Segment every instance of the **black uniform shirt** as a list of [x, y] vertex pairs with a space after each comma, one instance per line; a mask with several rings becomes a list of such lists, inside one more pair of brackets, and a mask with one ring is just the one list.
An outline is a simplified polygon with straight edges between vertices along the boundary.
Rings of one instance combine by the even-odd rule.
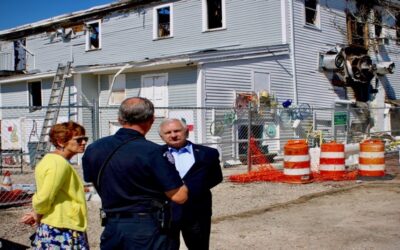
[[82, 159], [84, 180], [96, 184], [97, 179], [100, 168], [107, 157], [118, 145], [128, 140], [134, 139], [118, 149], [104, 168], [100, 184], [100, 190], [99, 192], [102, 202], [103, 209], [107, 212], [146, 212], [149, 208], [149, 201], [154, 200], [162, 201], [167, 199], [165, 192], [182, 186], [182, 181], [174, 165], [167, 160], [162, 151], [161, 146], [145, 139], [143, 135], [133, 129], [120, 128], [115, 135], [102, 138], [94, 142], [88, 146]]

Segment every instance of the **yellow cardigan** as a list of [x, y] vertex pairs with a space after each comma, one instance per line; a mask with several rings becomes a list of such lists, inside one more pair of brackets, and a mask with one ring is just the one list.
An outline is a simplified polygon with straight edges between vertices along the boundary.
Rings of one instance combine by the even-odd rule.
[[35, 169], [36, 191], [32, 199], [33, 210], [37, 213], [43, 215], [41, 222], [57, 228], [65, 228], [84, 232], [87, 228], [87, 209], [83, 183], [76, 171], [66, 159], [57, 154], [49, 153], [44, 156]]

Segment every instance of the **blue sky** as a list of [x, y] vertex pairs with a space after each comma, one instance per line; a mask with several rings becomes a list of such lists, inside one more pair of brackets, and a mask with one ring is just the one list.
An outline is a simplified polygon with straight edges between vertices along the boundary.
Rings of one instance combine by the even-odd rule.
[[96, 6], [116, 2], [116, 0], [0, 0], [0, 30], [3, 30], [38, 21], [63, 14], [71, 13], [72, 12], [87, 9]]

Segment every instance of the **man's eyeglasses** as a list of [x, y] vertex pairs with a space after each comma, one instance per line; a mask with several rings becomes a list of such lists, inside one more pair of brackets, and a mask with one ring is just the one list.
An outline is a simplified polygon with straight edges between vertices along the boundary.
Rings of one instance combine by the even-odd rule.
[[81, 136], [83, 137], [77, 137], [72, 139], [74, 140], [78, 143], [82, 143], [83, 141], [87, 142], [89, 138], [85, 136]]

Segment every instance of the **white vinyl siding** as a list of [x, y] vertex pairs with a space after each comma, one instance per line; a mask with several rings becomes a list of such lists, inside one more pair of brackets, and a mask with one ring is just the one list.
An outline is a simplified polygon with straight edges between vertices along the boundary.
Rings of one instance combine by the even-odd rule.
[[257, 94], [262, 91], [264, 90], [268, 92], [269, 94], [270, 90], [270, 74], [266, 72], [260, 72], [254, 71], [253, 74], [253, 91]]
[[[57, 63], [73, 60], [75, 65], [90, 65], [117, 64], [123, 62], [143, 62], [146, 58], [151, 59], [182, 55], [210, 49], [235, 49], [282, 44], [282, 26], [281, 1], [256, 1], [250, 5], [248, 1], [236, 0], [222, 1], [224, 24], [226, 28], [221, 33], [219, 29], [213, 29], [209, 31], [219, 30], [216, 32], [203, 32], [202, 25], [203, 18], [202, 1], [198, 0], [174, 1], [172, 5], [173, 14], [171, 18], [173, 39], [153, 39], [153, 8], [161, 5], [145, 5], [138, 9], [134, 8], [119, 12], [115, 11], [104, 15], [101, 19], [88, 20], [88, 24], [94, 21], [100, 22], [100, 49], [90, 50], [86, 46], [87, 32], [86, 23], [75, 26], [69, 40], [58, 37], [51, 41], [53, 30], [26, 37], [26, 47], [34, 54], [36, 69], [45, 72], [57, 69]], [[28, 71], [33, 63], [28, 60]]]

